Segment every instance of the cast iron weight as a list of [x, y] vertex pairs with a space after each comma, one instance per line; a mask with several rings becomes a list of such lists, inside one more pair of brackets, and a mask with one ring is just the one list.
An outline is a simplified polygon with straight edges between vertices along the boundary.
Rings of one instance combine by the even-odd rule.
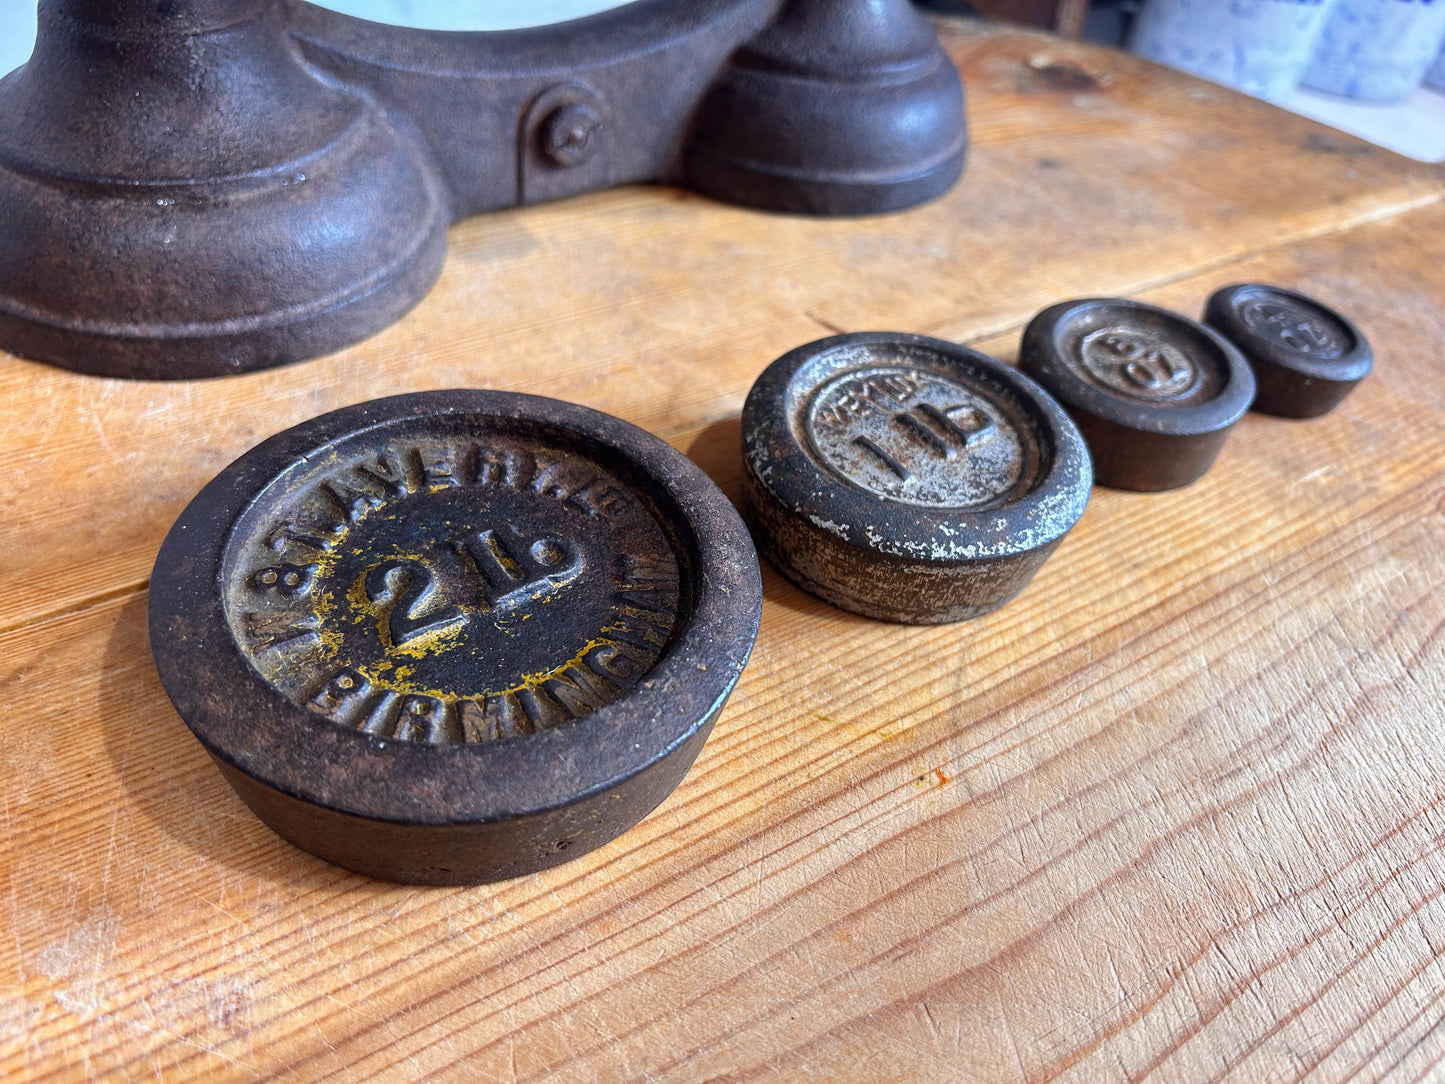
[[373, 24], [292, 0], [40, 0], [39, 34], [31, 61], [0, 81], [0, 348], [81, 371], [119, 377], [188, 378], [236, 373], [313, 357], [364, 338], [400, 317], [427, 292], [442, 266], [447, 224], [467, 215], [619, 185], [660, 180], [763, 209], [838, 215], [890, 211], [938, 196], [954, 183], [963, 168], [966, 136], [961, 83], [931, 27], [903, 0], [646, 0], [559, 26], [494, 33], [446, 33]]
[[150, 589], [149, 634], [160, 677], [177, 710], [243, 800], [276, 832], [312, 854], [371, 876], [414, 883], [461, 884], [498, 880], [549, 867], [594, 849], [636, 823], [669, 794], [692, 764], [749, 657], [760, 619], [761, 587], [755, 551], [736, 512], [709, 478], [669, 445], [618, 419], [550, 399], [501, 392], [455, 391], [398, 396], [335, 411], [272, 437], [223, 470], [182, 513], [158, 554]]
[[1323, 415], [1335, 408], [1372, 369], [1372, 348], [1357, 327], [1340, 313], [1300, 293], [1264, 284], [1251, 283], [1228, 286], [1213, 293], [1206, 303], [1204, 322], [1231, 341], [1250, 362], [1258, 387], [1252, 410], [1288, 418], [1309, 418]]
[[954, 343], [902, 333], [856, 333], [821, 340], [795, 349], [767, 367], [749, 393], [743, 412], [744, 488], [756, 541], [773, 565], [802, 588], [835, 605], [877, 619], [919, 624], [959, 621], [991, 612], [1019, 593], [1083, 513], [1093, 478], [1083, 438], [1060, 406], [1020, 372]]
[[1243, 356], [1219, 334], [1177, 313], [1135, 301], [1118, 299], [1085, 299], [1059, 303], [1040, 312], [1024, 330], [1019, 365], [1065, 405], [1087, 441], [1099, 485], [1142, 491], [1161, 491], [1189, 485], [1208, 471], [1236, 421], [1246, 412], [1255, 393], [1255, 380]]

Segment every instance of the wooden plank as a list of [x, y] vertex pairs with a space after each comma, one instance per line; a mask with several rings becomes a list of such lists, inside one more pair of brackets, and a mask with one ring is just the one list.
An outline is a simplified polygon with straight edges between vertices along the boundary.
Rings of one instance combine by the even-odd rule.
[[[279, 842], [238, 803], [168, 706], [147, 659], [143, 594], [113, 577], [98, 602], [0, 633], [0, 681], [12, 708], [0, 758], [0, 914], [0, 1072], [36, 1076], [555, 1078], [1135, 1079], [1154, 1069], [1173, 1079], [1427, 1075], [1441, 1060], [1445, 759], [1445, 392], [1438, 344], [1445, 339], [1445, 205], [1437, 204], [1165, 279], [1140, 296], [1193, 312], [1216, 285], [1257, 278], [1314, 291], [1355, 314], [1378, 348], [1379, 369], [1336, 413], [1311, 423], [1247, 416], [1209, 477], [1183, 492], [1148, 496], [1098, 490], [1080, 525], [1016, 603], [975, 623], [919, 630], [872, 622], [830, 609], [765, 571], [766, 606], [756, 656], [692, 774], [656, 813], [614, 844], [557, 870], [480, 889], [424, 890], [379, 884], [336, 870]], [[727, 486], [737, 477], [736, 403], [770, 336], [803, 329], [759, 297], [730, 315], [743, 343], [686, 381], [652, 342], [586, 387], [588, 397], [659, 425]], [[296, 371], [198, 387], [219, 404], [228, 385], [241, 413], [229, 438], [250, 440], [242, 404], [295, 379]], [[586, 322], [647, 327], [671, 310], [615, 313], [600, 296]], [[442, 384], [470, 364], [437, 341]], [[1007, 357], [1018, 337], [1013, 328], [977, 342]], [[960, 313], [939, 317], [943, 330], [974, 326]]]
[[670, 190], [633, 189], [472, 220], [453, 229], [449, 258], [439, 286], [409, 317], [371, 340], [327, 358], [282, 370], [217, 381], [159, 384], [98, 380], [0, 356], [0, 408], [10, 432], [0, 459], [0, 628], [11, 628], [143, 585], [161, 538], [184, 504], [220, 467], [266, 436], [321, 411], [382, 395], [437, 387], [482, 386], [554, 394], [617, 414], [672, 439], [737, 413], [748, 385], [764, 364], [793, 346], [836, 329], [897, 328], [971, 338], [1017, 326], [1050, 300], [1077, 293], [1125, 294], [1251, 252], [1439, 199], [1443, 175], [1265, 105], [1122, 54], [1017, 31], [950, 29], [945, 40], [967, 75], [974, 144], [967, 178], [947, 199], [903, 215], [828, 221], [750, 213]]

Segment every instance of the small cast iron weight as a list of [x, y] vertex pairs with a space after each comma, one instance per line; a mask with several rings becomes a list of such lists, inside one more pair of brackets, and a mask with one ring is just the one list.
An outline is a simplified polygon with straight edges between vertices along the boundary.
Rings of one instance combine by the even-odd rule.
[[1179, 314], [1140, 302], [1118, 299], [1084, 299], [1059, 303], [1037, 314], [1024, 331], [1019, 365], [1064, 404], [1084, 435], [1092, 455], [1096, 479], [1102, 486], [1141, 491], [1169, 490], [1193, 483], [1209, 470], [1235, 422], [1247, 411], [1255, 393], [1255, 379], [1241, 354], [1219, 334]]
[[186, 508], [162, 545], [151, 580], [149, 623], [155, 665], [177, 710], [244, 801], [279, 835], [325, 859], [375, 877], [416, 883], [461, 884], [497, 880], [545, 868], [595, 849], [637, 822], [670, 793], [691, 765], [749, 657], [760, 619], [761, 587], [755, 552], [740, 518], [710, 479], [666, 443], [619, 419], [555, 400], [501, 392], [451, 391], [383, 399], [327, 414], [270, 438], [225, 469]]
[[975, 351], [941, 340], [900, 333], [858, 333], [828, 338], [797, 348], [770, 365], [753, 385], [743, 410], [744, 488], [757, 541], [772, 564], [799, 586], [836, 606], [882, 620], [924, 624], [970, 619], [998, 608], [1021, 591], [1085, 509], [1092, 478], [1088, 454], [1078, 431], [1063, 410], [1029, 378]]
[[1373, 368], [1372, 349], [1360, 330], [1340, 313], [1304, 295], [1275, 286], [1251, 283], [1226, 286], [1211, 295], [1205, 307], [1204, 321], [1232, 342], [1243, 354], [1252, 367], [1258, 387], [1252, 410], [1289, 418], [1312, 418], [1332, 411]]

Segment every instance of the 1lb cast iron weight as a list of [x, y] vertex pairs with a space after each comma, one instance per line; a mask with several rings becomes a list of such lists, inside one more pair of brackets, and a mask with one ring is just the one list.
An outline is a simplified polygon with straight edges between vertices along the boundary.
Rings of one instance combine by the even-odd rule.
[[800, 587], [839, 607], [883, 620], [922, 624], [963, 620], [993, 611], [1020, 592], [1084, 511], [1091, 484], [1091, 467], [1083, 439], [1062, 408], [1026, 376], [976, 352], [946, 341], [899, 333], [859, 333], [825, 339], [797, 348], [770, 365], [753, 385], [743, 411], [744, 486], [758, 543], [773, 564]]
[[1063, 302], [1038, 313], [1023, 332], [1019, 365], [1065, 405], [1083, 433], [1092, 456], [1096, 478], [1101, 485], [1137, 491], [1163, 491], [1188, 485], [1208, 472], [1235, 422], [1247, 411], [1256, 391], [1253, 374], [1239, 351], [1217, 333], [1192, 320], [1167, 310], [1131, 300], [1098, 298]]
[[1252, 283], [1227, 286], [1210, 295], [1205, 310], [1205, 322], [1233, 343], [1251, 364], [1258, 386], [1252, 410], [1290, 418], [1311, 418], [1330, 412], [1369, 372], [1374, 361], [1370, 345], [1358, 328], [1340, 313], [1300, 293], [1273, 286]]
[[415, 883], [456, 884], [498, 880], [555, 865], [603, 844], [637, 822], [669, 794], [691, 765], [749, 657], [760, 619], [761, 589], [755, 552], [740, 519], [715, 485], [680, 452], [628, 423], [585, 408], [538, 397], [486, 391], [450, 391], [388, 398], [327, 414], [269, 439], [221, 472], [184, 511], [161, 547], [151, 583], [150, 636], [159, 674], [175, 707], [248, 806], [281, 836], [322, 858], [372, 876]]

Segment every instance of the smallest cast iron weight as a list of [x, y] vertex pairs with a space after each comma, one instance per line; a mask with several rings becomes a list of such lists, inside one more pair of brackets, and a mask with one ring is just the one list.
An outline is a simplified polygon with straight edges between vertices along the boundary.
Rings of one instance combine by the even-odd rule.
[[1204, 321], [1229, 340], [1242, 352], [1254, 370], [1258, 388], [1252, 410], [1288, 418], [1309, 418], [1326, 414], [1339, 404], [1373, 367], [1372, 347], [1357, 327], [1340, 313], [1304, 295], [1275, 286], [1251, 283], [1226, 286], [1210, 296], [1205, 308]]
[[1026, 376], [975, 351], [945, 341], [900, 333], [858, 333], [824, 339], [795, 349], [769, 366], [754, 384], [743, 409], [744, 485], [756, 540], [769, 560], [800, 587], [835, 605], [873, 618], [919, 624], [965, 620], [993, 611], [1020, 592], [1084, 511], [1093, 477], [1083, 438], [1060, 406]]
[[1082, 431], [1091, 452], [1097, 481], [1104, 486], [1139, 491], [1161, 491], [1187, 486], [1208, 472], [1236, 421], [1247, 411], [1255, 393], [1255, 380], [1242, 354], [1219, 334], [1175, 312], [1131, 300], [1094, 298], [1062, 302], [1040, 312], [1024, 330], [1019, 365], [1064, 404]]

